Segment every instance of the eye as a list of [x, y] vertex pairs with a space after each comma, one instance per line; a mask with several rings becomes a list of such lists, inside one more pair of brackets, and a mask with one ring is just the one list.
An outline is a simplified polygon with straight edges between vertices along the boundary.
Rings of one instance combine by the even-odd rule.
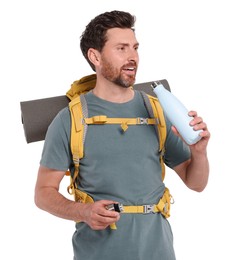
[[125, 46], [121, 46], [118, 48], [120, 51], [124, 51], [125, 50]]
[[137, 51], [139, 47], [138, 45], [133, 48]]

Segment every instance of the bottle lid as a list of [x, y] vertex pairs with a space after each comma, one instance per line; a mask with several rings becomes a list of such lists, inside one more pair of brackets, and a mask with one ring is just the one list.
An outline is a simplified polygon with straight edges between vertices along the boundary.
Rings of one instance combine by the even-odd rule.
[[158, 85], [162, 85], [160, 81], [155, 81], [151, 83], [151, 85], [152, 89], [156, 88]]

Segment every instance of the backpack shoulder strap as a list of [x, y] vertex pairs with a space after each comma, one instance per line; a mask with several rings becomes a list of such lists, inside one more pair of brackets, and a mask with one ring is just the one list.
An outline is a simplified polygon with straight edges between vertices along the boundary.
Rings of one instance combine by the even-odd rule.
[[71, 149], [73, 154], [75, 158], [81, 159], [84, 155], [83, 146], [87, 129], [87, 124], [83, 124], [84, 118], [88, 118], [88, 113], [87, 104], [84, 95], [79, 95], [81, 96], [78, 96], [69, 103], [69, 107], [71, 115]]
[[165, 176], [165, 166], [163, 161], [163, 157], [165, 152], [165, 144], [167, 132], [166, 125], [166, 123], [164, 115], [163, 110], [157, 98], [153, 96], [149, 95], [142, 91], [141, 90], [141, 94], [144, 100], [144, 102], [149, 114], [149, 116], [156, 119], [157, 123], [155, 126], [159, 142], [159, 148], [160, 160], [162, 171], [162, 180], [164, 180]]
[[71, 179], [71, 183], [68, 187], [68, 191], [70, 194], [74, 194], [75, 182], [78, 176], [79, 170], [79, 162], [82, 157], [83, 159], [84, 153], [84, 143], [88, 125], [87, 124], [83, 124], [84, 118], [88, 117], [88, 113], [86, 101], [84, 95], [78, 95], [69, 103], [69, 107], [71, 118], [71, 129], [70, 146], [73, 158], [73, 160], [75, 168], [74, 175]]

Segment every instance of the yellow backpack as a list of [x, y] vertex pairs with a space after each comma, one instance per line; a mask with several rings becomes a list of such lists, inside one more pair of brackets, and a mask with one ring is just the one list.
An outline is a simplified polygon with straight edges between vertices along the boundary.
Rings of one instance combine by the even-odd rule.
[[[159, 139], [159, 148], [160, 160], [162, 171], [162, 178], [164, 181], [165, 173], [165, 168], [163, 160], [164, 150], [164, 146], [166, 138], [166, 124], [162, 109], [158, 99], [141, 91], [147, 109], [150, 116], [150, 118], [109, 118], [104, 115], [100, 115], [89, 118], [87, 115], [87, 105], [83, 94], [94, 88], [96, 83], [96, 74], [91, 74], [93, 75], [86, 76], [76, 81], [72, 84], [70, 89], [66, 94], [70, 100], [69, 106], [71, 117], [71, 142], [70, 144], [75, 170], [72, 176], [68, 170], [66, 175], [70, 175], [70, 185], [67, 187], [68, 193], [74, 195], [75, 201], [83, 203], [94, 203], [93, 199], [86, 193], [78, 189], [77, 184], [77, 180], [79, 172], [79, 165], [80, 159], [82, 159], [84, 155], [84, 143], [88, 124], [120, 124], [124, 132], [130, 125], [145, 124], [154, 125]], [[171, 196], [168, 189], [166, 188], [163, 196], [160, 201], [153, 210], [161, 212], [165, 217], [170, 217], [170, 200]], [[132, 213], [134, 209], [127, 207], [124, 213]], [[144, 213], [142, 208], [141, 211], [137, 206], [136, 213]], [[111, 228], [116, 229], [113, 226]]]

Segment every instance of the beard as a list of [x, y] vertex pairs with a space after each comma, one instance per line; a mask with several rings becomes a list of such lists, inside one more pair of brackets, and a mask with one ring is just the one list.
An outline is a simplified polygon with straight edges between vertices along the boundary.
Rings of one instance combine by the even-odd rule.
[[[122, 69], [119, 70], [115, 68], [112, 64], [104, 59], [102, 60], [103, 64], [102, 67], [102, 71], [101, 71], [104, 78], [113, 83], [124, 88], [128, 88], [132, 86], [135, 82], [135, 75], [124, 75], [121, 73]], [[135, 65], [135, 62], [132, 62], [134, 63], [130, 65]]]

